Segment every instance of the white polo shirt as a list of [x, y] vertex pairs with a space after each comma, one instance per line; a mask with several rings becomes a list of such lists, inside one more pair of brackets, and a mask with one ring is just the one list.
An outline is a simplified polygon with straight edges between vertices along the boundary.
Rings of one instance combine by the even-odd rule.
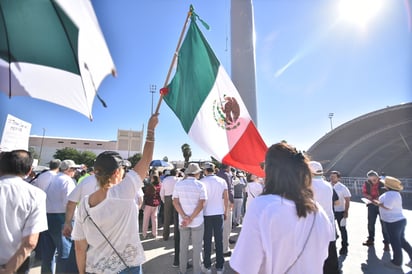
[[223, 215], [224, 213], [224, 204], [223, 195], [224, 191], [228, 189], [226, 181], [222, 178], [215, 175], [209, 175], [204, 177], [200, 181], [205, 184], [207, 195], [207, 200], [204, 207], [203, 212], [204, 216]]
[[[186, 215], [191, 215], [194, 211], [198, 204], [199, 200], [207, 200], [207, 195], [205, 187], [203, 183], [193, 177], [188, 177], [180, 181], [175, 184], [173, 195], [173, 199], [178, 198], [181, 206]], [[187, 227], [196, 227], [200, 226], [203, 222], [203, 208], [196, 217], [192, 221]], [[180, 224], [183, 220], [179, 213], [179, 222]]]

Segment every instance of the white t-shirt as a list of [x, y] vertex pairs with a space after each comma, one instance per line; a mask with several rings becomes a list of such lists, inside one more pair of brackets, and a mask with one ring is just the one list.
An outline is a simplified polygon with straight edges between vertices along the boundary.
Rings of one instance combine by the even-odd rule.
[[251, 202], [263, 192], [263, 185], [257, 182], [248, 182], [246, 186], [246, 191], [248, 195], [247, 197], [246, 208], [248, 208]]
[[57, 173], [58, 172], [49, 170], [40, 174], [37, 178], [33, 183], [34, 186], [38, 187], [44, 191], [46, 191], [47, 188], [54, 177], [55, 175], [56, 177]]
[[[318, 274], [323, 272], [323, 264], [328, 254], [329, 241], [333, 234], [332, 226], [325, 212], [321, 209], [315, 214], [309, 214], [306, 218], [298, 218], [295, 203], [277, 195], [263, 195], [254, 199], [254, 200], [247, 210], [239, 237], [230, 260], [230, 264], [233, 269], [241, 274], [259, 273], [260, 274], [274, 274], [285, 273], [288, 268], [292, 265], [302, 250], [307, 239], [307, 244], [302, 254], [287, 274]], [[313, 223], [312, 234], [308, 237]], [[315, 223], [312, 222], [316, 214]]]
[[[207, 195], [205, 187], [203, 183], [193, 177], [188, 177], [180, 181], [175, 184], [173, 195], [173, 199], [178, 198], [181, 206], [186, 215], [190, 216], [193, 213], [199, 202], [199, 200], [207, 200]], [[196, 217], [190, 223], [187, 227], [196, 227], [200, 226], [203, 222], [203, 208]], [[183, 220], [179, 213], [179, 222], [180, 224]]]
[[129, 266], [137, 266], [142, 264], [145, 260], [144, 251], [139, 238], [138, 229], [138, 211], [135, 198], [139, 190], [142, 186], [142, 181], [139, 176], [135, 171], [131, 170], [126, 175], [122, 182], [109, 189], [106, 199], [91, 209], [88, 202], [89, 196], [84, 197], [79, 205], [75, 220], [75, 224], [72, 233], [72, 240], [81, 240], [86, 239], [89, 245], [87, 252], [86, 267], [86, 272], [95, 273], [116, 273], [126, 268], [112, 248], [107, 242], [88, 217], [87, 211], [92, 218], [122, 257]]
[[178, 181], [177, 177], [173, 176], [166, 176], [162, 181], [162, 186], [160, 191], [160, 195], [163, 202], [164, 202], [164, 197], [167, 196], [171, 196], [173, 193], [174, 187], [177, 181]]
[[200, 181], [205, 185], [207, 194], [207, 200], [203, 209], [204, 216], [223, 215], [224, 213], [224, 204], [223, 195], [224, 191], [228, 189], [226, 181], [222, 178], [215, 175], [210, 175], [203, 177]]
[[[321, 176], [314, 176], [312, 182], [312, 187], [314, 194], [314, 200], [320, 204], [324, 210], [328, 217], [332, 225], [332, 228], [335, 228], [334, 224], [333, 201], [332, 199], [333, 195], [333, 189], [331, 184], [323, 179]], [[334, 241], [336, 238], [335, 234], [330, 241]]]
[[[136, 204], [138, 205], [138, 209], [140, 209], [142, 207], [144, 198], [144, 193], [142, 188], [139, 188], [139, 189], [136, 195], [135, 200]], [[140, 213], [139, 211], [138, 213]]]
[[46, 194], [40, 189], [31, 185], [18, 176], [8, 175], [0, 177], [0, 252], [0, 265], [7, 263], [21, 245], [22, 238], [32, 234], [39, 233], [48, 229], [47, 225], [46, 208]]
[[87, 195], [89, 195], [93, 193], [100, 188], [99, 187], [99, 186], [96, 178], [94, 174], [89, 176], [88, 176], [81, 181], [73, 190], [69, 195], [68, 198], [69, 201], [76, 202], [76, 203], [80, 202], [83, 197]]
[[406, 218], [404, 217], [402, 210], [402, 198], [399, 192], [390, 190], [381, 195], [378, 200], [387, 208], [379, 207], [379, 210], [381, 219], [385, 222], [391, 223], [399, 221]]
[[335, 212], [344, 212], [345, 210], [345, 206], [346, 202], [345, 198], [350, 197], [351, 197], [351, 194], [348, 188], [340, 182], [337, 182], [333, 187], [337, 194], [339, 199], [338, 200], [334, 206], [334, 207]]
[[46, 203], [46, 207], [47, 213], [66, 213], [66, 207], [68, 200], [68, 196], [72, 191], [75, 187], [75, 184], [72, 178], [66, 174], [61, 172], [54, 176], [48, 187], [45, 191], [47, 195]]

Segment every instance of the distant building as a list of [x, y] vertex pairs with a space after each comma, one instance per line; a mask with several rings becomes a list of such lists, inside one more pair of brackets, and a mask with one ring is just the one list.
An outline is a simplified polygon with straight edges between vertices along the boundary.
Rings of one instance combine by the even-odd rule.
[[91, 151], [97, 155], [106, 150], [113, 150], [119, 152], [123, 158], [128, 158], [137, 153], [142, 153], [143, 137], [143, 131], [123, 130], [119, 129], [117, 135], [117, 140], [111, 141], [107, 140], [87, 139], [64, 137], [39, 136], [33, 135], [29, 137], [29, 148], [33, 149], [39, 156], [40, 160], [38, 164], [47, 166], [47, 164], [53, 157], [57, 150], [65, 148], [73, 148], [79, 151]]

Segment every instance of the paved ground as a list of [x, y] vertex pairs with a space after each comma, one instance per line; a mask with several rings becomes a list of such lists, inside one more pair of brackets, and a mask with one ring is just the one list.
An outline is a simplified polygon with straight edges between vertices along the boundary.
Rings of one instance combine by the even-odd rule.
[[[412, 269], [403, 265], [403, 271], [390, 269], [384, 266], [383, 262], [389, 260], [392, 254], [388, 252], [383, 252], [383, 247], [381, 230], [380, 226], [376, 225], [376, 244], [374, 248], [362, 246], [362, 242], [366, 239], [367, 233], [366, 222], [366, 207], [363, 203], [352, 202], [347, 226], [349, 241], [349, 254], [345, 257], [340, 257], [342, 273], [347, 274], [356, 274], [360, 273], [371, 274], [392, 274], [405, 273], [412, 274]], [[168, 241], [149, 239], [143, 241], [143, 245], [146, 252], [147, 261], [143, 265], [143, 272], [146, 274], [162, 274], [177, 273], [177, 269], [172, 267], [174, 247], [172, 236]], [[412, 210], [404, 210], [409, 222], [406, 229], [406, 239], [412, 244]], [[225, 273], [230, 274], [235, 273], [230, 267], [227, 261], [225, 264]], [[231, 238], [236, 239], [241, 228], [240, 227], [233, 230]], [[404, 263], [409, 261], [408, 255], [404, 252]], [[38, 267], [31, 271], [31, 273], [41, 273]], [[340, 248], [340, 241], [338, 241], [338, 248]], [[230, 246], [234, 249], [234, 244]], [[159, 236], [162, 233], [160, 229]]]

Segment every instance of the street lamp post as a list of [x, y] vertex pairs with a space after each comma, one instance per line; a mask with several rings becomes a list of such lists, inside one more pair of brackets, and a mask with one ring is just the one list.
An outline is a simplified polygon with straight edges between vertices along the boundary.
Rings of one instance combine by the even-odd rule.
[[45, 134], [46, 129], [44, 128], [43, 127], [43, 132], [42, 136], [40, 149], [39, 154], [38, 165], [41, 165], [41, 158], [43, 146]]
[[153, 114], [153, 102], [154, 104], [153, 99], [154, 94], [156, 91], [156, 85], [152, 84], [149, 86], [149, 91], [152, 95], [151, 102], [151, 114]]
[[131, 144], [132, 130], [131, 128], [128, 132], [128, 159], [130, 158]]
[[330, 124], [331, 130], [333, 130], [333, 126], [332, 121], [334, 114], [335, 113], [329, 113], [329, 116], [328, 116], [330, 120]]

